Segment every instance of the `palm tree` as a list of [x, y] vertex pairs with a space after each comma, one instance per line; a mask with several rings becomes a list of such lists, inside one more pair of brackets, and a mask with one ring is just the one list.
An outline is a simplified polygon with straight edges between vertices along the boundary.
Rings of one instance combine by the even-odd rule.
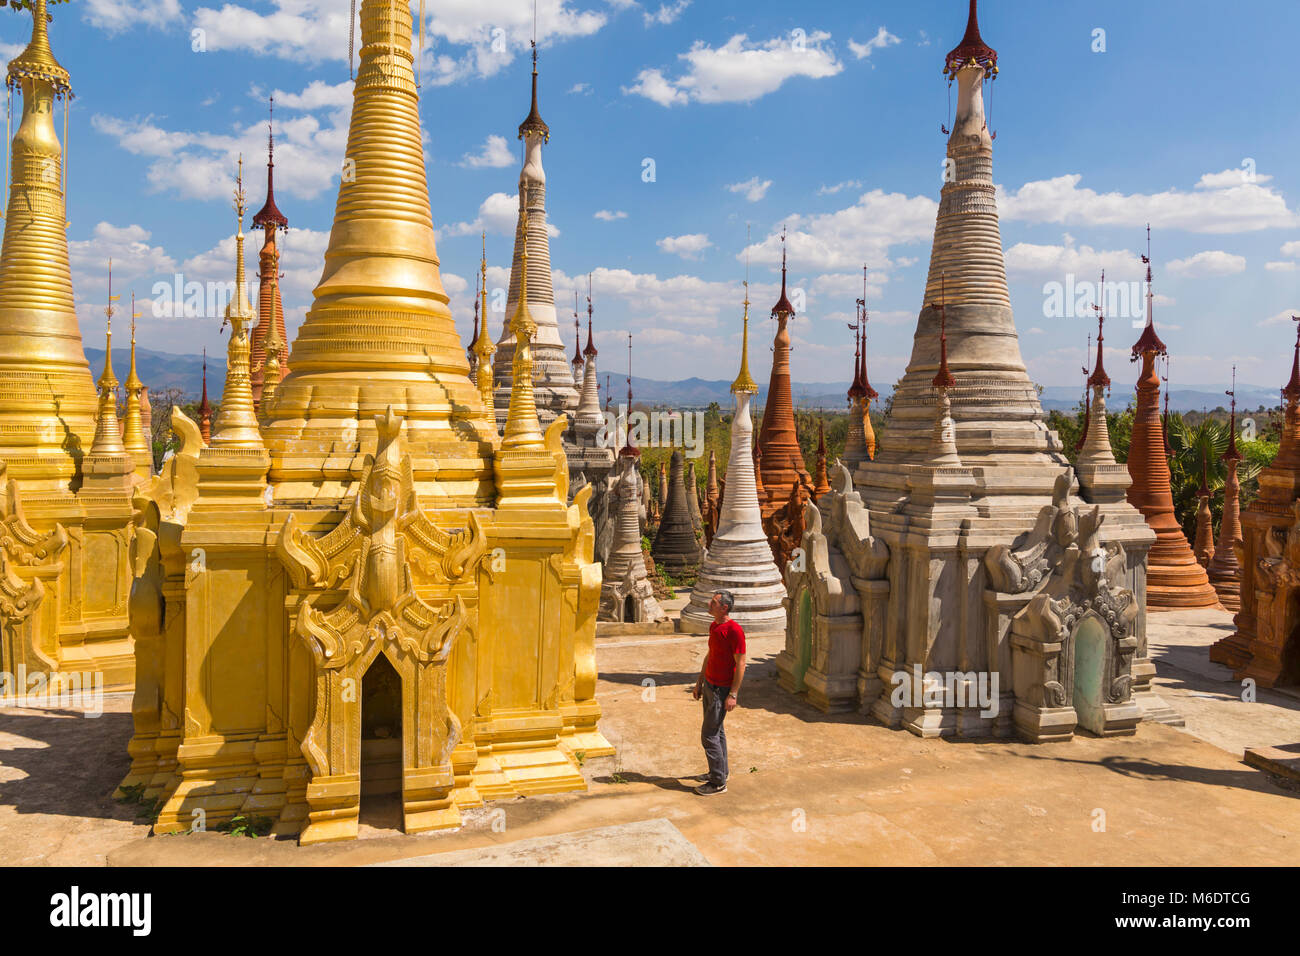
[[[1198, 505], [1197, 492], [1201, 483], [1203, 466], [1208, 489], [1211, 494], [1211, 509], [1216, 529], [1221, 518], [1223, 503], [1222, 491], [1227, 475], [1227, 466], [1221, 459], [1228, 446], [1228, 424], [1207, 417], [1194, 426], [1187, 424], [1182, 415], [1175, 412], [1169, 416], [1168, 437], [1172, 456], [1170, 460], [1171, 486], [1175, 513], [1189, 541], [1194, 540], [1196, 516]], [[1238, 445], [1244, 456], [1237, 469], [1244, 504], [1252, 500], [1257, 492], [1259, 472], [1272, 460], [1277, 448], [1272, 443], [1239, 440]]]

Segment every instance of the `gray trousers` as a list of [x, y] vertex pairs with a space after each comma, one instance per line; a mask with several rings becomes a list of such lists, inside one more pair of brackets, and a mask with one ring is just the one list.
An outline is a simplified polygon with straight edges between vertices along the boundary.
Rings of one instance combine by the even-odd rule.
[[725, 702], [730, 689], [714, 685], [706, 680], [702, 686], [703, 720], [701, 735], [701, 741], [709, 765], [709, 780], [718, 787], [726, 784], [729, 774], [728, 770], [727, 743], [723, 724], [726, 715]]

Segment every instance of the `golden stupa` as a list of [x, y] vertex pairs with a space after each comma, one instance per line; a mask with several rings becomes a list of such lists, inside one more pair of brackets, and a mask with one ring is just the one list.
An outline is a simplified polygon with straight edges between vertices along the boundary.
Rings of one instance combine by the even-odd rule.
[[461, 810], [490, 799], [585, 788], [580, 760], [613, 752], [596, 727], [594, 640], [600, 585], [585, 490], [566, 508], [567, 464], [561, 445], [562, 418], [541, 435], [531, 389], [528, 309], [517, 310], [511, 419], [504, 440], [495, 436], [492, 411], [468, 377], [468, 365], [441, 283], [425, 177], [411, 49], [412, 15], [404, 0], [362, 0], [362, 42], [345, 165], [321, 283], [288, 357], [289, 375], [267, 374], [257, 423], [249, 383], [249, 341], [241, 227], [226, 388], [208, 447], [183, 413], [172, 414], [184, 445], [136, 502], [142, 519], [134, 555], [138, 574], [131, 608], [138, 667], [131, 769], [122, 786], [160, 802], [159, 833], [213, 825], [237, 815], [268, 818], [278, 831], [311, 843], [356, 837], [361, 803], [376, 794], [399, 793], [407, 833], [458, 825]]
[[[38, 673], [99, 680], [108, 688], [129, 687], [133, 677], [132, 644], [128, 632], [127, 605], [132, 576], [129, 560], [132, 532], [131, 487], [150, 473], [151, 457], [143, 438], [140, 399], [144, 387], [135, 373], [134, 347], [127, 387], [135, 406], [126, 411], [124, 437], [116, 415], [117, 386], [107, 354], [99, 396], [92, 381], [75, 313], [67, 245], [63, 149], [55, 130], [55, 105], [71, 97], [69, 73], [54, 58], [47, 35], [46, 0], [34, 0], [32, 37], [27, 47], [7, 65], [7, 86], [21, 90], [22, 117], [11, 144], [11, 176], [0, 265], [0, 480], [4, 485], [0, 517], [5, 529], [0, 559], [0, 669], [9, 674]], [[110, 410], [111, 422], [99, 421], [101, 408]]]

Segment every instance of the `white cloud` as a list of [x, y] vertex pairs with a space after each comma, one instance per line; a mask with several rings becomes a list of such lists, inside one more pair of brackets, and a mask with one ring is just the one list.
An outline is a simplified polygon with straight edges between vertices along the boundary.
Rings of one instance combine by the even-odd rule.
[[[495, 235], [514, 235], [518, 221], [519, 209], [519, 196], [499, 192], [489, 195], [480, 205], [477, 216], [473, 221], [450, 224], [436, 230], [438, 237], [447, 236], [476, 235], [484, 230]], [[553, 223], [547, 222], [548, 236], [553, 237], [560, 235], [560, 231]]]
[[751, 43], [745, 34], [735, 34], [722, 46], [715, 49], [703, 41], [697, 41], [688, 52], [678, 55], [687, 65], [686, 72], [676, 79], [668, 79], [659, 68], [640, 71], [634, 85], [623, 88], [624, 93], [642, 95], [663, 106], [681, 105], [691, 101], [705, 103], [750, 102], [776, 90], [789, 79], [796, 77], [822, 78], [838, 74], [843, 68], [829, 45], [830, 33], [815, 31], [805, 36], [773, 38], [762, 43]]
[[1283, 256], [1294, 257], [1300, 256], [1300, 241], [1290, 241], [1283, 244], [1280, 249], [1280, 252]]
[[1171, 260], [1167, 267], [1171, 274], [1184, 276], [1189, 278], [1218, 277], [1236, 274], [1245, 271], [1246, 261], [1244, 257], [1221, 251], [1204, 251], [1187, 258]]
[[860, 60], [869, 57], [874, 50], [883, 48], [901, 43], [899, 38], [889, 33], [883, 25], [878, 30], [877, 34], [865, 43], [858, 43], [851, 38], [848, 41], [848, 45], [855, 58]]
[[[789, 230], [788, 245], [789, 262], [819, 269], [844, 270], [860, 269], [864, 261], [877, 268], [892, 268], [889, 253], [891, 245], [931, 239], [938, 206], [935, 201], [926, 197], [909, 197], [899, 193], [886, 193], [879, 189], [864, 193], [854, 205], [834, 212], [808, 216], [795, 214], [782, 220]], [[781, 258], [780, 230], [775, 228], [767, 237], [738, 254], [737, 259], [743, 262], [747, 251], [755, 264], [779, 265]]]
[[[154, 192], [171, 191], [186, 199], [227, 199], [233, 191], [237, 156], [245, 156], [245, 179], [251, 208], [257, 209], [261, 192], [252, 171], [259, 168], [265, 154], [267, 129], [263, 115], [229, 133], [163, 129], [151, 115], [126, 119], [96, 113], [91, 119], [92, 129], [115, 140], [122, 149], [151, 160], [144, 176]], [[346, 145], [351, 105], [350, 83], [330, 85], [314, 81], [298, 94], [277, 90], [273, 93], [278, 109], [275, 117], [277, 186], [279, 194], [312, 200], [330, 188], [339, 176]], [[293, 222], [292, 210], [284, 210]]]
[[656, 12], [651, 13], [647, 10], [643, 13], [645, 25], [649, 27], [655, 25], [669, 25], [676, 21], [690, 4], [691, 0], [679, 0], [671, 4], [661, 4]]
[[639, 94], [662, 106], [683, 105], [690, 101], [685, 92], [677, 89], [663, 75], [659, 69], [647, 69], [638, 74], [637, 81], [632, 87], [624, 87], [623, 92], [629, 94]]
[[1252, 168], [1243, 167], [1235, 169], [1228, 169], [1218, 173], [1205, 173], [1196, 184], [1195, 188], [1216, 190], [1254, 183], [1263, 183], [1271, 181], [1273, 176], [1255, 173]]
[[696, 258], [705, 249], [712, 246], [706, 234], [689, 234], [675, 237], [671, 236], [659, 240], [655, 243], [663, 252], [680, 256], [684, 258]]
[[1294, 315], [1300, 314], [1300, 306], [1295, 308], [1285, 309], [1259, 322], [1258, 325], [1263, 326], [1285, 324], [1291, 322]]
[[817, 195], [833, 195], [845, 189], [854, 189], [861, 188], [864, 183], [860, 180], [846, 180], [831, 186], [822, 185], [817, 191]]
[[501, 168], [512, 166], [514, 162], [514, 157], [505, 137], [493, 134], [488, 136], [480, 151], [476, 154], [468, 152], [463, 155], [460, 166], [476, 168], [482, 167]]
[[[436, 86], [468, 78], [493, 76], [512, 63], [516, 55], [528, 49], [533, 30], [533, 6], [513, 0], [464, 0], [433, 5], [427, 20], [426, 43], [421, 61], [422, 80]], [[200, 7], [194, 11], [193, 26], [203, 30], [208, 51], [243, 50], [298, 61], [345, 60], [348, 54], [348, 6], [331, 0], [271, 0], [273, 9], [267, 13], [226, 2], [218, 9]], [[537, 41], [542, 48], [558, 40], [593, 35], [608, 22], [605, 13], [575, 9], [568, 0], [537, 0]], [[177, 2], [173, 0], [149, 0], [153, 2]]]
[[1293, 261], [1270, 261], [1265, 263], [1265, 268], [1267, 271], [1288, 272], [1296, 271], [1298, 264]]
[[567, 92], [569, 94], [580, 94], [589, 95], [592, 91], [590, 84], [584, 82], [580, 82], [573, 85]]
[[1020, 242], [1006, 250], [1004, 259], [1009, 277], [1015, 278], [1064, 280], [1066, 275], [1073, 274], [1077, 280], [1094, 282], [1098, 280], [1103, 269], [1107, 270], [1113, 279], [1125, 275], [1141, 275], [1142, 267], [1139, 255], [1127, 250], [1101, 251], [1087, 245], [1076, 246], [1072, 237], [1066, 234], [1063, 245], [1043, 245]]
[[603, 221], [609, 222], [627, 218], [628, 214], [623, 210], [613, 211], [603, 209], [595, 212], [593, 218]]
[[1038, 327], [1032, 327], [1025, 330], [1025, 334], [1029, 334], [1038, 335], [1044, 334], [1044, 330]]
[[159, 28], [181, 19], [182, 12], [178, 0], [139, 0], [129, 3], [124, 0], [87, 0], [82, 16], [82, 20], [111, 34], [142, 25]]
[[1282, 195], [1257, 184], [1246, 184], [1220, 189], [1187, 192], [1171, 189], [1160, 193], [1126, 195], [1116, 192], [1102, 194], [1087, 188], [1079, 188], [1081, 174], [1069, 174], [1046, 180], [1028, 182], [1012, 193], [999, 186], [997, 200], [1002, 219], [1046, 223], [1129, 226], [1137, 229], [1150, 222], [1156, 229], [1178, 229], [1198, 233], [1232, 233], [1296, 226], [1300, 219], [1287, 205]]
[[733, 193], [743, 193], [746, 200], [750, 202], [757, 202], [764, 198], [766, 193], [772, 184], [771, 180], [761, 180], [755, 176], [745, 181], [727, 185], [723, 188]]

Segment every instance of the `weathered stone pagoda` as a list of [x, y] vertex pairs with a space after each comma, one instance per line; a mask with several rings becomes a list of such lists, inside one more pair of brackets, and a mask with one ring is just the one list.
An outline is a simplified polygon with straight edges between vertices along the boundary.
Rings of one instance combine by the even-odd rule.
[[570, 429], [566, 433], [565, 448], [568, 458], [571, 483], [571, 497], [584, 487], [590, 486], [592, 490], [588, 506], [596, 531], [595, 559], [603, 565], [609, 558], [617, 536], [618, 506], [611, 496], [616, 478], [614, 474], [615, 460], [613, 436], [607, 435], [605, 418], [599, 403], [599, 385], [597, 367], [598, 350], [594, 344], [592, 295], [588, 277], [587, 311], [588, 323], [586, 346], [574, 362], [574, 370], [580, 370], [582, 377], [581, 395]]
[[616, 469], [612, 499], [616, 512], [614, 539], [608, 559], [603, 563], [599, 619], [624, 623], [651, 623], [665, 620], [667, 615], [655, 598], [642, 550], [640, 513], [643, 482], [639, 469], [640, 450], [630, 441], [621, 451]]
[[523, 272], [513, 320], [512, 385], [503, 438], [473, 383], [442, 285], [427, 188], [411, 47], [412, 9], [401, 0], [362, 0], [361, 47], [347, 147], [357, 174], [341, 183], [322, 277], [293, 345], [290, 375], [263, 392], [261, 428], [252, 414], [241, 232], [226, 394], [208, 448], [182, 412], [172, 416], [183, 446], [138, 504], [141, 517], [131, 624], [140, 649], [131, 768], [123, 786], [143, 785], [144, 799], [161, 801], [155, 832], [187, 830], [201, 808], [209, 828], [240, 814], [269, 817], [276, 831], [310, 843], [355, 838], [361, 804], [378, 794], [399, 793], [406, 832], [457, 826], [461, 810], [493, 799], [586, 788], [575, 754], [612, 754], [596, 726], [594, 635], [600, 585], [584, 495], [566, 506], [568, 473], [558, 421], [542, 433], [533, 396], [531, 342], [535, 327]]
[[706, 552], [688, 605], [681, 612], [679, 629], [688, 633], [706, 633], [713, 619], [707, 607], [715, 590], [731, 590], [737, 601], [730, 614], [751, 634], [781, 632], [785, 626], [785, 588], [775, 563], [763, 528], [752, 457], [753, 427], [749, 407], [758, 388], [748, 369], [748, 297], [746, 293], [743, 316], [742, 355], [738, 376], [730, 387], [735, 399], [725, 491], [722, 497], [717, 528]]
[[46, 0], [32, 0], [32, 34], [26, 47], [8, 63], [6, 85], [22, 97], [22, 114], [10, 146], [10, 180], [0, 264], [0, 465], [5, 483], [3, 521], [6, 531], [0, 554], [0, 634], [0, 670], [10, 673], [100, 676], [106, 688], [129, 688], [133, 679], [132, 642], [128, 632], [127, 604], [131, 580], [131, 486], [146, 466], [140, 435], [139, 397], [143, 388], [137, 377], [127, 382], [138, 404], [128, 413], [130, 453], [123, 444], [116, 415], [116, 381], [113, 390], [113, 432], [94, 447], [100, 412], [110, 404], [93, 384], [75, 312], [68, 254], [64, 151], [55, 129], [56, 104], [71, 98], [70, 75], [54, 57], [49, 43]]
[[1136, 389], [1137, 398], [1126, 465], [1133, 481], [1127, 492], [1128, 501], [1140, 510], [1157, 537], [1150, 551], [1147, 570], [1146, 605], [1148, 609], [1217, 607], [1218, 599], [1204, 568], [1197, 560], [1176, 517], [1173, 504], [1165, 427], [1160, 418], [1160, 379], [1155, 366], [1157, 357], [1168, 354], [1154, 327], [1151, 260], [1149, 251], [1143, 259], [1147, 266], [1147, 314], [1145, 327], [1132, 349], [1133, 360], [1143, 362]]
[[1207, 568], [1209, 579], [1224, 608], [1235, 613], [1240, 609], [1240, 591], [1241, 569], [1237, 555], [1237, 549], [1243, 546], [1240, 518], [1240, 488], [1238, 470], [1242, 457], [1236, 442], [1235, 395], [1235, 365], [1233, 371], [1233, 387], [1228, 393], [1231, 400], [1228, 446], [1221, 458], [1225, 466], [1224, 498], [1217, 546]]
[[1209, 660], [1231, 667], [1236, 680], [1251, 678], [1264, 687], [1295, 684], [1300, 678], [1300, 537], [1300, 331], [1298, 327], [1290, 378], [1282, 390], [1284, 416], [1278, 453], [1271, 464], [1259, 473], [1259, 494], [1241, 514], [1240, 579], [1240, 608], [1234, 619], [1237, 631], [1210, 647]]
[[[1144, 712], [1134, 695], [1145, 660], [1145, 553], [1152, 537], [1138, 513], [1121, 502], [1090, 504], [1080, 499], [1058, 435], [1047, 429], [1035, 387], [1024, 370], [1007, 289], [992, 174], [992, 139], [984, 119], [983, 87], [997, 75], [997, 53], [982, 41], [972, 0], [966, 34], [945, 59], [945, 72], [959, 90], [926, 287], [910, 362], [897, 386], [884, 439], [873, 460], [861, 462], [853, 476], [838, 466], [828, 494], [807, 507], [806, 570], [789, 569], [787, 646], [776, 660], [781, 683], [826, 711], [857, 709], [922, 736], [1018, 734], [1031, 741], [1068, 739], [1079, 726], [1098, 734], [1130, 734]], [[1111, 517], [1127, 510], [1128, 524]]]
[[684, 457], [681, 449], [675, 449], [671, 454], [668, 484], [668, 492], [659, 527], [652, 545], [651, 552], [655, 562], [676, 573], [695, 568], [701, 562], [702, 550], [692, 525], [684, 477]]
[[[260, 409], [265, 380], [268, 336], [282, 347], [288, 341], [279, 282], [282, 277], [280, 270], [280, 251], [277, 241], [277, 233], [286, 233], [289, 226], [287, 218], [279, 209], [274, 196], [273, 127], [268, 119], [268, 155], [266, 200], [261, 209], [253, 216], [252, 227], [264, 229], [264, 240], [259, 255], [258, 323], [251, 332], [251, 387], [255, 407]], [[278, 370], [281, 377], [288, 374], [290, 367], [281, 360]]]

